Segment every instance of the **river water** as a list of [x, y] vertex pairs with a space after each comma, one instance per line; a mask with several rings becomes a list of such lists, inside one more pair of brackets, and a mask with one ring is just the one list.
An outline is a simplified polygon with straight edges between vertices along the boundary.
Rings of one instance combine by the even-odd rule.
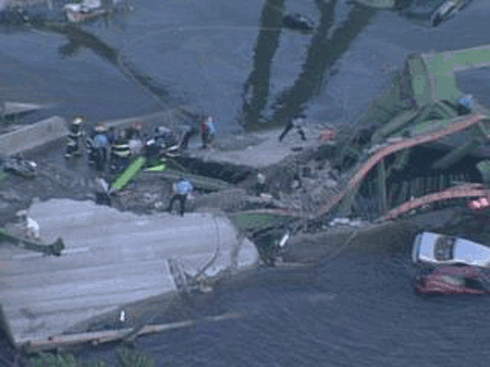
[[[82, 26], [84, 30], [97, 37], [97, 42], [42, 30], [4, 29], [0, 35], [0, 98], [5, 100], [36, 101], [55, 104], [50, 111], [36, 114], [35, 118], [57, 114], [69, 118], [78, 111], [94, 121], [144, 114], [184, 104], [217, 117], [220, 137], [248, 128], [282, 125], [287, 117], [304, 112], [309, 123], [353, 121], [390, 83], [390, 75], [384, 72], [388, 66], [400, 67], [408, 54], [415, 50], [442, 50], [476, 46], [490, 43], [490, 3], [476, 0], [461, 14], [437, 28], [427, 28], [414, 24], [392, 12], [375, 12], [341, 1], [250, 0], [246, 2], [179, 0], [139, 0], [133, 12]], [[409, 259], [410, 244], [409, 240], [392, 248], [380, 248], [368, 242], [364, 252], [346, 250], [333, 260], [324, 260], [316, 269], [297, 271], [262, 270], [218, 290], [209, 298], [205, 308], [211, 314], [240, 311], [246, 315], [241, 319], [202, 324], [192, 328], [140, 339], [138, 346], [154, 355], [158, 366], [447, 366], [487, 365], [490, 355], [486, 343], [490, 320], [488, 312], [490, 301], [487, 297], [467, 297], [422, 299], [414, 294], [411, 282], [414, 272]], [[458, 82], [464, 91], [471, 92], [483, 103], [489, 104], [490, 72], [487, 68], [458, 74]], [[280, 28], [280, 9], [307, 14], [319, 25], [316, 34], [303, 34]], [[118, 50], [121, 60], [139, 74], [146, 76], [152, 92], [134, 82], [102, 48], [98, 41]], [[113, 361], [113, 346], [81, 352], [81, 358], [100, 357]]]

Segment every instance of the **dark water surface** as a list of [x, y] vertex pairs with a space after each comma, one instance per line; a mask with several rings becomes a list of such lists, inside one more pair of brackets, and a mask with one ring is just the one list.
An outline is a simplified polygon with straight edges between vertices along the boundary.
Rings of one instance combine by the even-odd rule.
[[[374, 12], [340, 1], [316, 1], [254, 0], [246, 2], [178, 0], [153, 1], [141, 0], [136, 4], [135, 12], [84, 25], [83, 29], [120, 53], [123, 60], [141, 75], [147, 75], [154, 91], [150, 93], [125, 75], [96, 42], [85, 42], [56, 33], [21, 29], [0, 32], [0, 99], [57, 103], [46, 115], [56, 113], [69, 118], [78, 111], [95, 121], [147, 113], [182, 103], [218, 116], [220, 134], [225, 135], [246, 127], [281, 125], [286, 117], [304, 111], [309, 123], [338, 122], [355, 119], [378, 94], [390, 86], [390, 75], [382, 72], [387, 63], [399, 68], [409, 52], [463, 48], [490, 43], [490, 3], [476, 0], [461, 14], [437, 28], [426, 28], [415, 25], [391, 12]], [[409, 260], [410, 243], [398, 244], [397, 250], [379, 248], [365, 253], [347, 252], [309, 272], [262, 271], [219, 290], [206, 302], [206, 314], [245, 311], [243, 319], [201, 324], [192, 328], [140, 339], [138, 345], [153, 354], [159, 366], [483, 366], [488, 364], [489, 298], [469, 297], [422, 299], [414, 294], [411, 282], [414, 273]], [[482, 70], [458, 74], [458, 82], [464, 91], [472, 93], [485, 104], [489, 101], [490, 72]], [[305, 12], [319, 25], [317, 32], [306, 35], [281, 28], [278, 11]], [[113, 360], [113, 347], [107, 347], [95, 352], [87, 349], [80, 354], [84, 358], [97, 356]]]

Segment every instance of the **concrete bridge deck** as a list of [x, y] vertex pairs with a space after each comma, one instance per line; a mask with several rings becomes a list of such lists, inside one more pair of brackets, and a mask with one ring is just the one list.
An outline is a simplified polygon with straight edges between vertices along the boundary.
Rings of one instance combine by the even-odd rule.
[[207, 265], [212, 263], [203, 274], [213, 276], [223, 270], [234, 267], [238, 270], [253, 266], [259, 260], [255, 246], [248, 240], [238, 242], [236, 230], [227, 219], [207, 213], [186, 214], [183, 218], [165, 213], [148, 216], [141, 216], [88, 202], [79, 202], [58, 199], [32, 205], [28, 214], [39, 223], [41, 236], [46, 244], [59, 236], [63, 238], [66, 248], [60, 257], [45, 256], [23, 250], [8, 244], [0, 244], [0, 302], [15, 343], [21, 345], [32, 339], [46, 339], [58, 335], [80, 323], [104, 313], [116, 310], [126, 304], [177, 290], [175, 281], [170, 272], [168, 259], [178, 259], [187, 274], [195, 275]]

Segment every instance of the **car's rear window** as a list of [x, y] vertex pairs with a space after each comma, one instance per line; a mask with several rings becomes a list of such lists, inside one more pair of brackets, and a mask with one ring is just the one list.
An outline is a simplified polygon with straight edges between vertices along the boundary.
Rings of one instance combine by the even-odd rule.
[[434, 249], [434, 256], [436, 260], [441, 261], [445, 261], [452, 260], [454, 255], [453, 254], [455, 241], [455, 237], [444, 236], [440, 236], [436, 241]]

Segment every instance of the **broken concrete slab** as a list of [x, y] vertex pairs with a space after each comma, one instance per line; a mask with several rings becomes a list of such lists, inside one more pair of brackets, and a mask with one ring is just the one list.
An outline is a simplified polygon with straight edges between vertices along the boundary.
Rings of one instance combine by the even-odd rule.
[[44, 104], [46, 105], [28, 103], [8, 102], [0, 102], [0, 116], [4, 117], [14, 115], [23, 114], [31, 112], [42, 109], [50, 108], [50, 105]]
[[320, 134], [323, 128], [313, 127], [309, 127], [306, 131], [307, 140], [303, 142], [295, 131], [291, 131], [280, 143], [278, 139], [282, 129], [276, 129], [248, 134], [249, 143], [244, 145], [229, 146], [222, 142], [216, 143], [216, 148], [211, 148], [206, 150], [198, 149], [189, 149], [189, 155], [194, 158], [221, 163], [226, 163], [251, 167], [259, 169], [276, 164], [295, 153], [295, 151], [303, 151], [310, 148], [317, 148], [320, 144]]
[[241, 239], [230, 221], [223, 217], [206, 213], [187, 214], [183, 217], [163, 213], [150, 216], [123, 212], [88, 201], [80, 202], [58, 199], [34, 204], [29, 209], [29, 215], [39, 223], [43, 240], [48, 243], [61, 236], [67, 246], [59, 258], [41, 257], [37, 254], [14, 248], [4, 249], [0, 254], [0, 300], [16, 344], [20, 345], [34, 338], [47, 338], [61, 333], [76, 324], [129, 303], [165, 293], [178, 291], [178, 285], [172, 276], [168, 260], [172, 259], [179, 263], [183, 271], [192, 277], [204, 271], [203, 275], [209, 277], [215, 276], [224, 270], [239, 270], [251, 267], [258, 261], [257, 249], [250, 241]]
[[58, 116], [54, 116], [31, 125], [20, 128], [12, 132], [6, 134], [0, 135], [0, 155], [11, 155], [19, 153], [23, 153], [31, 150], [39, 148], [47, 144], [51, 143], [68, 135], [68, 129], [65, 120]]

